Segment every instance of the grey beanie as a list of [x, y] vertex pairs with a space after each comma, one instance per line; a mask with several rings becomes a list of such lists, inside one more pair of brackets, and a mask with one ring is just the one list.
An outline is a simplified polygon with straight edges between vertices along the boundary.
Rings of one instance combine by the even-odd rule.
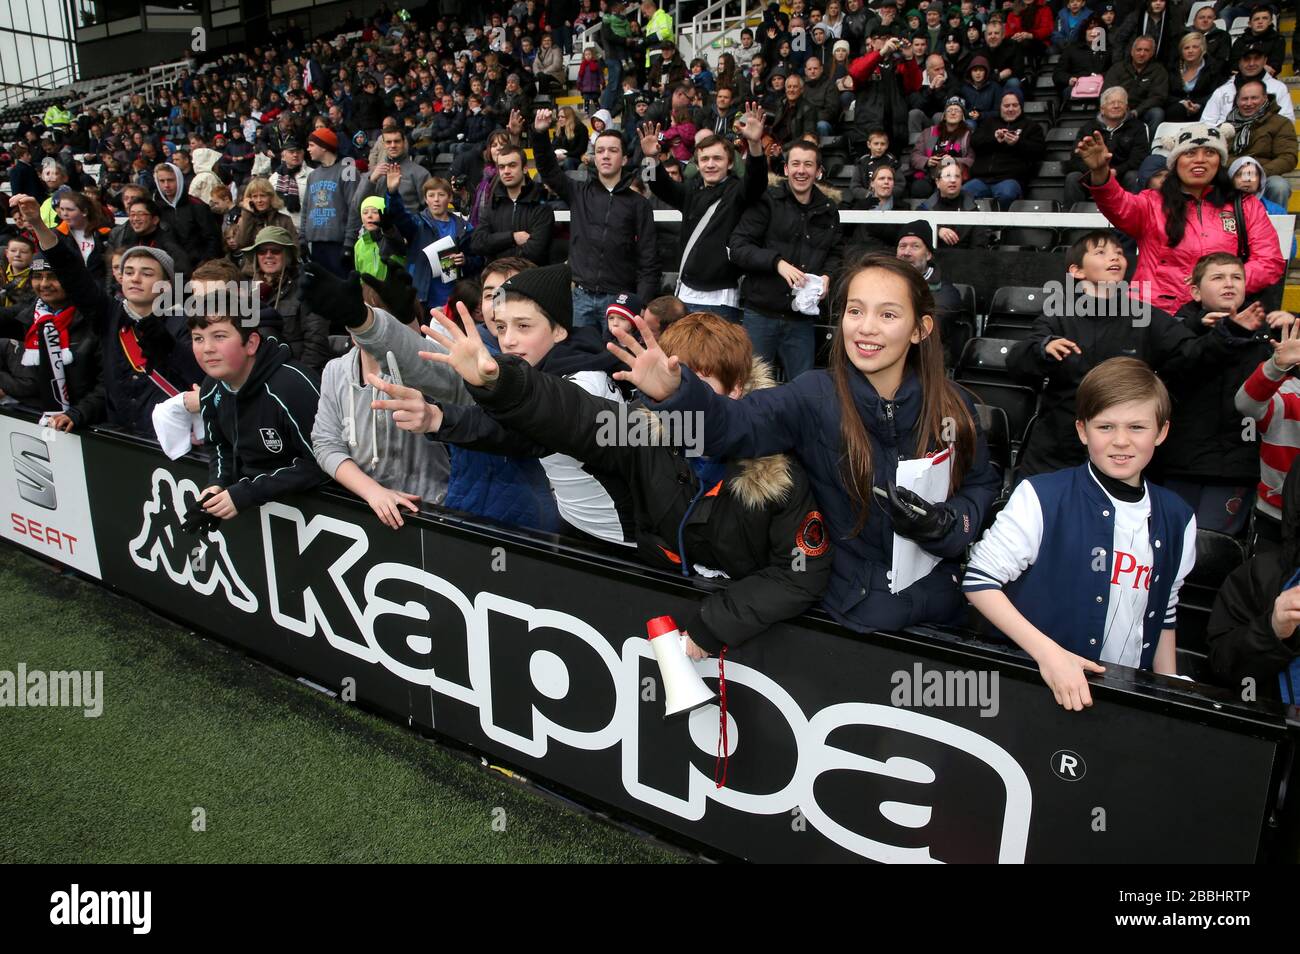
[[129, 248], [124, 254], [121, 261], [123, 265], [132, 257], [143, 255], [153, 258], [162, 268], [168, 281], [173, 280], [175, 273], [175, 266], [173, 258], [166, 252], [161, 249], [152, 247], [139, 245]]

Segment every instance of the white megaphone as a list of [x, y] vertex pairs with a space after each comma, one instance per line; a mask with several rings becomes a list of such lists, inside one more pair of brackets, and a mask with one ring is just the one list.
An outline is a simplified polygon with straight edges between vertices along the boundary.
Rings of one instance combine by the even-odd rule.
[[647, 621], [648, 638], [659, 666], [666, 694], [665, 718], [687, 712], [714, 700], [716, 693], [709, 689], [686, 654], [684, 647], [684, 638], [671, 616], [662, 616]]

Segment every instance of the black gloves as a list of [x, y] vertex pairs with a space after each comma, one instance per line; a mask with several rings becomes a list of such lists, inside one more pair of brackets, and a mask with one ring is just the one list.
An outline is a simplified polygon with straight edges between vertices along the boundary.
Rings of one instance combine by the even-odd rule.
[[362, 297], [358, 272], [352, 271], [347, 279], [339, 279], [319, 263], [308, 263], [303, 267], [300, 282], [302, 299], [309, 309], [327, 320], [332, 333], [338, 333], [337, 329], [358, 327], [366, 320], [368, 313]]
[[361, 280], [381, 297], [387, 310], [400, 322], [407, 325], [417, 317], [416, 295], [413, 283], [404, 264], [396, 259], [390, 257], [383, 260], [387, 270], [387, 277], [382, 282], [375, 276], [368, 274], [362, 276]]
[[920, 543], [939, 541], [947, 534], [955, 522], [955, 513], [943, 503], [931, 503], [908, 489], [898, 487], [891, 481], [887, 486], [887, 495], [882, 495], [895, 532], [902, 536]]
[[181, 524], [182, 531], [189, 533], [196, 533], [203, 535], [214, 531], [221, 525], [221, 518], [211, 515], [203, 509], [204, 504], [215, 495], [215, 491], [195, 501], [187, 511]]

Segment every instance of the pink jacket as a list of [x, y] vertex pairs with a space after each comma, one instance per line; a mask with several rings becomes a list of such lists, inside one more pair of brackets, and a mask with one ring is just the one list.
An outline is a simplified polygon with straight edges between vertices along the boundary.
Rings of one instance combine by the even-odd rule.
[[[1116, 228], [1137, 240], [1139, 255], [1133, 281], [1138, 284], [1137, 296], [1172, 314], [1192, 298], [1188, 280], [1198, 259], [1213, 252], [1236, 254], [1238, 243], [1233, 205], [1216, 206], [1190, 198], [1184, 240], [1173, 248], [1168, 247], [1160, 192], [1148, 189], [1136, 195], [1126, 192], [1113, 174], [1105, 184], [1091, 189], [1099, 210]], [[1281, 253], [1278, 235], [1262, 203], [1255, 196], [1247, 196], [1242, 205], [1248, 240], [1249, 258], [1245, 266], [1247, 294], [1258, 293], [1282, 279], [1286, 263]]]

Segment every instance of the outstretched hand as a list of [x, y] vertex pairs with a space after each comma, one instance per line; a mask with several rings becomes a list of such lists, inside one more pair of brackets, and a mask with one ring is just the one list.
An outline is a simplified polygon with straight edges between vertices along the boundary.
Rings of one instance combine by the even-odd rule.
[[493, 358], [479, 335], [473, 319], [463, 302], [457, 302], [460, 324], [440, 309], [433, 309], [430, 313], [440, 327], [422, 326], [420, 331], [448, 347], [448, 353], [419, 351], [420, 358], [450, 366], [471, 386], [483, 387], [491, 384], [499, 375], [499, 366]]
[[441, 429], [442, 413], [438, 406], [427, 402], [421, 392], [414, 388], [386, 381], [371, 372], [366, 377], [367, 382], [378, 391], [386, 394], [389, 398], [372, 400], [371, 407], [375, 410], [391, 411], [394, 423], [401, 429], [415, 433], [433, 433]]
[[1076, 146], [1075, 153], [1083, 162], [1091, 172], [1096, 173], [1108, 169], [1112, 155], [1107, 147], [1103, 135], [1099, 132], [1082, 138]]
[[647, 123], [641, 127], [640, 142], [642, 153], [648, 158], [656, 158], [660, 152], [659, 138], [661, 131], [659, 123]]
[[654, 401], [663, 401], [676, 392], [681, 382], [680, 361], [676, 356], [668, 356], [659, 346], [653, 333], [639, 315], [631, 318], [645, 343], [640, 343], [625, 330], [610, 328], [618, 343], [607, 343], [608, 350], [621, 360], [630, 370], [616, 372], [613, 376], [616, 380], [629, 382], [644, 395]]

